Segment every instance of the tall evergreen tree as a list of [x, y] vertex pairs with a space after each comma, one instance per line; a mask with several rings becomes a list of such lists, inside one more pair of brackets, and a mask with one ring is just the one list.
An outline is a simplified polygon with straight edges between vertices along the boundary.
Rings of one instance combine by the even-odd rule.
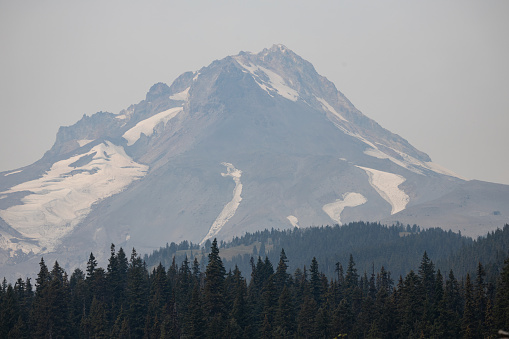
[[495, 303], [494, 307], [495, 321], [495, 325], [499, 329], [503, 329], [508, 330], [509, 324], [509, 257], [504, 261], [504, 265], [497, 284], [497, 289]]
[[474, 334], [479, 337], [483, 335], [486, 330], [485, 325], [487, 298], [486, 291], [487, 293], [487, 287], [485, 281], [486, 272], [482, 264], [479, 262], [477, 267], [476, 278], [474, 289], [474, 300], [476, 324], [473, 324], [473, 330], [475, 330]]
[[97, 266], [97, 262], [93, 253], [90, 253], [89, 259], [87, 263], [87, 279], [89, 279], [93, 277], [95, 270]]
[[475, 307], [473, 286], [471, 282], [470, 276], [471, 275], [467, 274], [466, 279], [464, 300], [465, 300], [463, 316], [462, 323], [462, 332], [464, 338], [475, 338], [476, 318], [475, 311]]
[[190, 321], [190, 334], [192, 338], [201, 338], [205, 337], [206, 323], [202, 306], [202, 301], [200, 293], [200, 289], [198, 285], [195, 285], [193, 289], [192, 295], [189, 312]]
[[276, 292], [279, 296], [281, 293], [283, 289], [288, 283], [290, 276], [287, 272], [288, 267], [287, 262], [288, 264], [288, 260], [286, 255], [284, 249], [282, 249], [280, 255], [280, 257], [278, 265], [276, 269], [274, 280], [274, 283], [276, 288]]
[[313, 297], [306, 295], [300, 311], [298, 318], [298, 336], [304, 338], [317, 338], [318, 336], [316, 325], [316, 317], [318, 309], [317, 305]]
[[146, 299], [148, 295], [148, 275], [144, 264], [141, 258], [137, 254], [135, 249], [133, 247], [127, 274], [127, 300], [129, 307], [127, 311], [128, 319], [128, 323], [130, 327], [130, 334], [137, 338], [143, 337], [147, 307]]
[[312, 262], [310, 268], [310, 286], [312, 295], [315, 300], [316, 304], [317, 302], [318, 307], [320, 307], [322, 300], [323, 288], [320, 274], [318, 266], [318, 263], [315, 257], [313, 257]]
[[274, 338], [292, 338], [295, 333], [295, 308], [288, 288], [284, 286], [278, 300], [278, 307], [276, 313], [274, 333]]
[[226, 314], [224, 294], [224, 285], [226, 272], [224, 266], [220, 257], [216, 239], [213, 240], [211, 247], [210, 255], [208, 256], [209, 260], [205, 273], [204, 300], [205, 311], [207, 322], [207, 330], [206, 335], [210, 338], [222, 338], [222, 331], [226, 326]]

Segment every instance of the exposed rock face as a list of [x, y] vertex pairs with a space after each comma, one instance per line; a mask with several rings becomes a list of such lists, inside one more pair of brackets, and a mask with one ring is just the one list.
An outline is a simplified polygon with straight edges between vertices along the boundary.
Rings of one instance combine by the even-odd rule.
[[[324, 77], [317, 74], [313, 66], [284, 46], [276, 45], [257, 54], [245, 53], [215, 61], [196, 72], [185, 72], [169, 86], [160, 82], [151, 87], [145, 100], [116, 114], [100, 112], [83, 118], [74, 125], [60, 128], [55, 145], [35, 164], [15, 171], [0, 173], [0, 254], [6, 270], [24, 273], [43, 255], [47, 258], [57, 257], [64, 267], [84, 263], [92, 250], [99, 260], [108, 258], [110, 243], [125, 247], [135, 247], [140, 252], [149, 251], [172, 241], [189, 240], [197, 244], [211, 237], [227, 239], [245, 232], [271, 228], [303, 227], [361, 220], [399, 221], [461, 230], [463, 234], [477, 236], [509, 222], [509, 186], [467, 181], [431, 162], [430, 157], [364, 115]], [[454, 205], [453, 209], [444, 208], [445, 201]]]

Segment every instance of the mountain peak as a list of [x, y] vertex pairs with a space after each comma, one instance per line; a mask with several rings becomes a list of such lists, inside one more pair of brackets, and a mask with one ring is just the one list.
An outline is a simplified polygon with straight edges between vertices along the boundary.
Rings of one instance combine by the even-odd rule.
[[292, 51], [288, 49], [285, 45], [281, 44], [274, 44], [270, 49], [271, 52], [280, 52], [284, 53], [288, 51], [292, 52], [293, 53]]
[[[508, 220], [507, 188], [501, 188], [499, 196], [482, 192], [485, 186], [460, 189], [463, 181], [431, 163], [429, 157], [358, 111], [330, 81], [316, 72], [313, 65], [282, 44], [276, 44], [258, 53], [244, 52], [215, 61], [196, 72], [183, 73], [169, 86], [163, 83], [152, 85], [145, 99], [116, 114], [97, 113], [59, 131], [55, 145], [42, 161], [18, 171], [0, 174], [0, 268], [4, 259], [13, 262], [28, 259], [36, 268], [39, 261], [36, 256], [54, 251], [61, 254], [73, 252], [68, 265], [79, 265], [91, 251], [107, 260], [111, 243], [146, 251], [159, 247], [161, 239], [201, 242], [213, 236], [221, 240], [267, 228], [285, 228], [321, 224], [341, 223], [358, 220], [380, 221], [404, 215], [411, 224], [429, 220], [439, 225], [443, 216], [456, 221], [452, 228], [478, 236]], [[493, 220], [498, 225], [475, 229], [484, 220]], [[479, 218], [473, 218], [470, 212], [480, 207]], [[435, 207], [438, 211], [432, 220], [428, 215]], [[450, 201], [458, 207], [449, 214]], [[494, 197], [487, 205], [486, 197]], [[469, 204], [462, 203], [468, 195]]]

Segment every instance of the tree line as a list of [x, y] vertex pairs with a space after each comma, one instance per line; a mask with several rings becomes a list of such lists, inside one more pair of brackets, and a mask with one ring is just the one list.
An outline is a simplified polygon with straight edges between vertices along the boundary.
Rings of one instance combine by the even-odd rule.
[[[347, 262], [350, 254], [354, 255], [359, 272], [370, 271], [373, 264], [377, 267], [383, 266], [395, 276], [404, 275], [419, 265], [422, 255], [426, 251], [429, 257], [436, 260], [435, 266], [445, 272], [452, 268], [459, 279], [465, 278], [467, 273], [475, 274], [478, 262], [484, 264], [489, 279], [499, 274], [504, 260], [509, 253], [509, 224], [475, 240], [457, 233], [436, 228], [422, 229], [416, 225], [398, 225], [386, 226], [379, 223], [361, 222], [354, 222], [342, 225], [277, 230], [273, 229], [248, 233], [240, 237], [235, 237], [230, 241], [217, 242], [222, 253], [240, 248], [253, 248], [249, 253], [243, 252], [223, 258], [226, 270], [233, 269], [237, 266], [243, 272], [251, 272], [251, 257], [268, 257], [271, 262], [277, 262], [282, 247], [290, 258], [289, 269], [293, 272], [296, 268], [308, 265], [310, 258], [316, 257], [324, 274], [330, 278], [334, 277], [337, 262]], [[207, 263], [207, 254], [210, 247], [210, 240], [203, 248], [186, 240], [178, 244], [173, 242], [143, 257], [150, 269], [161, 263], [166, 267], [171, 266], [174, 256], [179, 263], [187, 256], [191, 262], [196, 256], [201, 266], [205, 267]]]
[[191, 263], [186, 257], [179, 265], [174, 260], [167, 270], [161, 263], [149, 271], [146, 264], [133, 248], [129, 260], [121, 247], [118, 251], [111, 245], [111, 255], [106, 269], [100, 268], [91, 252], [85, 272], [77, 268], [70, 276], [55, 262], [51, 271], [42, 258], [34, 287], [30, 279], [19, 279], [12, 285], [4, 280], [0, 290], [0, 338], [342, 338], [495, 338], [497, 330], [509, 324], [509, 258], [505, 259], [503, 267], [494, 284], [487, 281], [485, 267], [478, 262], [476, 273], [458, 281], [452, 270], [444, 274], [437, 268], [425, 251], [417, 268], [404, 276], [394, 277], [382, 266], [375, 272], [374, 264], [369, 273], [359, 273], [352, 254], [344, 264], [336, 262], [334, 276], [330, 278], [323, 273], [316, 258], [312, 259], [309, 265], [296, 268], [293, 273], [288, 272], [289, 260], [282, 249], [275, 267], [268, 257], [259, 256], [250, 260], [251, 269], [249, 283], [237, 267], [227, 271], [220, 257], [218, 244], [215, 239], [211, 244], [206, 266], [202, 268], [196, 257]]

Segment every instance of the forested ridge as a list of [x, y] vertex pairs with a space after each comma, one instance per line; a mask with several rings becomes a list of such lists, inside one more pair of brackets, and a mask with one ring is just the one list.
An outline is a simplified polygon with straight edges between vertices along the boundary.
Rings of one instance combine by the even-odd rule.
[[186, 259], [179, 263], [174, 260], [167, 269], [161, 264], [150, 270], [133, 248], [129, 260], [121, 247], [117, 252], [113, 244], [107, 269], [100, 268], [91, 253], [85, 272], [77, 268], [70, 276], [55, 262], [51, 271], [42, 258], [36, 281], [19, 279], [12, 285], [4, 280], [0, 292], [0, 338], [333, 338], [337, 337], [360, 338], [496, 338], [496, 331], [509, 325], [509, 258], [505, 259], [502, 269], [493, 280], [489, 278], [483, 265], [477, 262], [475, 274], [457, 280], [453, 270], [441, 273], [425, 251], [421, 256], [419, 264], [405, 276], [395, 277], [383, 267], [362, 273], [358, 271], [354, 256], [350, 255], [344, 267], [340, 262], [336, 263], [334, 277], [329, 278], [322, 272], [319, 261], [313, 256], [307, 265], [290, 272], [288, 268], [292, 259], [282, 249], [273, 265], [268, 257], [252, 258], [249, 283], [237, 267], [227, 271], [221, 259], [219, 245], [213, 240], [205, 266], [200, 266], [197, 257], [191, 262]]
[[[277, 262], [282, 248], [292, 260], [288, 263], [290, 272], [309, 264], [310, 259], [314, 257], [320, 262], [321, 271], [329, 278], [335, 277], [336, 262], [344, 264], [348, 262], [350, 254], [354, 256], [359, 272], [371, 272], [373, 266], [378, 270], [382, 265], [395, 276], [405, 275], [419, 265], [422, 255], [426, 251], [428, 255], [444, 273], [452, 269], [459, 278], [465, 278], [467, 273], [475, 274], [479, 261], [484, 265], [492, 277], [499, 274], [503, 261], [509, 254], [509, 225], [474, 240], [456, 233], [435, 228], [421, 230], [419, 226], [400, 225], [386, 226], [378, 223], [355, 222], [340, 226], [311, 227], [302, 229], [270, 230], [248, 233], [241, 237], [236, 237], [227, 242], [222, 241], [218, 244], [222, 253], [223, 261], [227, 270], [237, 267], [243, 272], [251, 272], [251, 257], [268, 257], [271, 262]], [[174, 257], [177, 262], [181, 262], [187, 257], [191, 262], [196, 257], [203, 268], [206, 264], [210, 240], [202, 247], [183, 240], [179, 245], [173, 242], [143, 257], [149, 268], [155, 267], [160, 263], [169, 268]]]

